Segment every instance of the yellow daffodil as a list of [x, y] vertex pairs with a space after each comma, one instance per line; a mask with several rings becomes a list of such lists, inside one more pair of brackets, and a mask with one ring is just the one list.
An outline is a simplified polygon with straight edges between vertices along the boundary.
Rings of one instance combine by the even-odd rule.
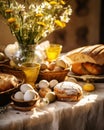
[[58, 21], [60, 20], [55, 20], [56, 25], [57, 25], [63, 28], [67, 25], [66, 24], [65, 22]]
[[50, 4], [52, 5], [56, 5], [58, 3], [55, 1], [51, 1]]
[[41, 17], [45, 15], [42, 14], [37, 14], [34, 16]]
[[43, 22], [37, 22], [38, 25], [46, 26], [47, 25]]
[[8, 19], [8, 23], [13, 23], [17, 20], [16, 19], [12, 17]]
[[4, 11], [7, 13], [10, 13], [14, 11], [10, 9], [8, 9]]
[[63, 5], [65, 5], [65, 1], [61, 0], [60, 3]]

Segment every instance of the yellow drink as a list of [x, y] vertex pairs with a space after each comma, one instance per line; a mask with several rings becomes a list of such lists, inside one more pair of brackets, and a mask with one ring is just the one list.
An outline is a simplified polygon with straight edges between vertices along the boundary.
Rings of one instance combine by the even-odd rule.
[[40, 68], [40, 65], [37, 63], [24, 63], [26, 64], [22, 64], [21, 68], [24, 72], [26, 76], [26, 82], [30, 84], [34, 87], [34, 85], [38, 77], [39, 72]]
[[46, 54], [49, 62], [50, 60], [50, 62], [56, 60], [60, 54], [60, 53], [62, 49], [62, 45], [56, 44], [50, 44], [50, 45], [46, 50]]

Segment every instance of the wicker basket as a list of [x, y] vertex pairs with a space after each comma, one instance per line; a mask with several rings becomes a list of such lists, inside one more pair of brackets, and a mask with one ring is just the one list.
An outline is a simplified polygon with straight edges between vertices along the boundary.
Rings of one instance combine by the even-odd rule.
[[50, 80], [55, 79], [59, 81], [59, 82], [64, 81], [64, 80], [67, 75], [67, 74], [69, 71], [67, 68], [66, 70], [58, 71], [54, 71], [44, 72], [40, 71], [37, 82], [39, 82], [39, 81], [44, 79], [48, 81], [52, 81]]
[[2, 73], [11, 74], [17, 77], [19, 81], [18, 87], [15, 88], [15, 87], [11, 89], [1, 92], [0, 93], [0, 107], [3, 106], [4, 106], [10, 103], [11, 101], [11, 95], [15, 92], [19, 90], [19, 86], [23, 83], [25, 82], [25, 76], [24, 72], [23, 72], [20, 70], [12, 68], [10, 66], [2, 64], [0, 64], [0, 72]]
[[9, 65], [10, 60], [8, 59], [4, 59], [6, 60], [0, 61], [1, 66], [3, 64]]
[[20, 81], [20, 82], [24, 82], [25, 80], [25, 75], [23, 71], [12, 67], [8, 65], [2, 64], [0, 64], [0, 72], [3, 73], [11, 74], [17, 77]]

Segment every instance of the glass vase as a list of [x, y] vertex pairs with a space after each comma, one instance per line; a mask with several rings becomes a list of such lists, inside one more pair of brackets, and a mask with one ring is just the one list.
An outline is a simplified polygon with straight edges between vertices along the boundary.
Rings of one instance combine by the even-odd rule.
[[33, 63], [37, 62], [36, 59], [35, 48], [36, 50], [36, 45], [31, 44], [33, 45], [20, 45], [19, 43], [19, 49], [18, 50], [13, 57], [13, 59], [14, 63], [18, 66], [20, 66], [24, 63]]

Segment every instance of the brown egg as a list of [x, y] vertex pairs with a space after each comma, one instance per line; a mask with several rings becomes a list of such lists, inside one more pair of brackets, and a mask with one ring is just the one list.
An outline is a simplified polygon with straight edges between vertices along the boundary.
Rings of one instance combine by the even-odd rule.
[[44, 69], [46, 70], [42, 70], [42, 72], [49, 72], [51, 70], [48, 69]]
[[52, 92], [52, 90], [51, 89], [47, 87], [48, 88], [41, 88], [40, 87], [39, 94], [43, 99], [45, 97], [47, 93]]
[[65, 70], [61, 67], [57, 66], [56, 65], [53, 71], [60, 71]]
[[46, 63], [42, 63], [40, 67], [40, 70], [44, 70], [48, 68], [47, 64]]
[[55, 62], [51, 62], [48, 67], [49, 70], [54, 70], [54, 69], [56, 65], [56, 63]]

